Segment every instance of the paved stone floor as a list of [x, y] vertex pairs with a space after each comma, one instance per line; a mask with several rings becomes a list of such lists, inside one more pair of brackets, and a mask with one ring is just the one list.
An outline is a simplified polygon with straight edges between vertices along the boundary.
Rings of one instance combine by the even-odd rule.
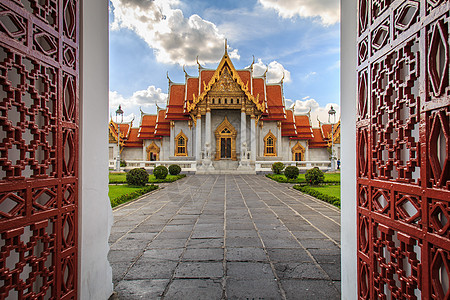
[[251, 175], [191, 175], [139, 200], [121, 207], [113, 212], [115, 220], [111, 233], [109, 259], [113, 269], [114, 285], [120, 299], [340, 299], [340, 211], [330, 205], [292, 189], [290, 185], [277, 183], [263, 176]]

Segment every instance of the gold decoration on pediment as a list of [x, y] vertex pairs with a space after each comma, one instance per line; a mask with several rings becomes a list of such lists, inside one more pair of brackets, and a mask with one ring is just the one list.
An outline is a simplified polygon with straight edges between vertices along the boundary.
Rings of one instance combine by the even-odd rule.
[[210, 92], [226, 92], [224, 93], [235, 92], [242, 93], [242, 90], [238, 84], [234, 81], [230, 73], [230, 69], [228, 67], [224, 67], [224, 68], [220, 77], [218, 81], [211, 86]]
[[[108, 127], [109, 129], [109, 143], [117, 143], [117, 139], [118, 125], [112, 121], [111, 120]], [[120, 141], [119, 143], [122, 148], [124, 145], [124, 140], [125, 136], [123, 132], [120, 132]]]
[[225, 53], [218, 67], [209, 82], [207, 84], [204, 80], [203, 83], [204, 91], [197, 97], [193, 95], [193, 103], [187, 103], [187, 109], [189, 113], [196, 108], [198, 103], [199, 104], [205, 99], [209, 92], [216, 93], [220, 92], [223, 93], [229, 93], [234, 94], [241, 93], [254, 104], [259, 112], [264, 112], [265, 110], [264, 104], [259, 103], [259, 98], [252, 95], [248, 88], [248, 83], [243, 82], [227, 54]]
[[331, 132], [330, 132], [327, 137], [328, 139], [327, 143], [328, 147], [330, 147], [332, 146], [332, 142], [331, 140], [333, 137], [333, 143], [336, 144], [340, 144], [340, 120], [338, 123], [334, 124], [333, 128], [334, 131], [333, 136]]

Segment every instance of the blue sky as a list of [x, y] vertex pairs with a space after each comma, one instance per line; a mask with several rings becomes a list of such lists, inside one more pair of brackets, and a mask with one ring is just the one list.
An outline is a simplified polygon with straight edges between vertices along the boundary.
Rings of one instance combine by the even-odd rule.
[[155, 101], [161, 108], [165, 106], [168, 89], [167, 71], [172, 81], [184, 83], [183, 65], [189, 75], [198, 76], [198, 67], [196, 61], [196, 56], [204, 67], [216, 68], [224, 52], [224, 38], [228, 39], [228, 51], [236, 68], [241, 69], [250, 65], [255, 56], [254, 75], [262, 74], [268, 68], [267, 79], [272, 82], [279, 82], [284, 73], [284, 94], [287, 106], [291, 107], [295, 103], [296, 113], [305, 113], [311, 108], [313, 122], [317, 116], [323, 121], [327, 121], [327, 112], [331, 104], [339, 110], [339, 74], [340, 70], [339, 35], [339, 0], [229, 0], [217, 1], [195, 0], [110, 0], [110, 111], [113, 115], [119, 104], [124, 108], [126, 121], [136, 116], [134, 126], [139, 125], [139, 106], [146, 113], [156, 113]]

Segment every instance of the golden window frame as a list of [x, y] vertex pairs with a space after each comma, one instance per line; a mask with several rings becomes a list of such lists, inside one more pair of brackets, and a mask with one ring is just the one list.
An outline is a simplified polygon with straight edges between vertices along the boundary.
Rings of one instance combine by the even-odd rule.
[[296, 153], [300, 153], [301, 155], [301, 160], [299, 161], [304, 161], [305, 156], [305, 152], [306, 150], [300, 142], [298, 141], [292, 148], [292, 160], [295, 161], [296, 161], [295, 156]]
[[[188, 142], [188, 138], [187, 137], [183, 132], [182, 129], [179, 134], [175, 137], [175, 156], [188, 156], [187, 146]], [[182, 137], [184, 140], [184, 144], [179, 145], [179, 141]], [[179, 150], [184, 149], [184, 152], [183, 152]]]
[[[275, 135], [269, 130], [269, 131], [265, 137], [264, 138], [264, 156], [277, 156], [277, 152], [276, 145], [277, 139]], [[273, 144], [272, 145], [268, 145], [268, 144], [270, 141], [271, 138]], [[268, 151], [271, 147], [273, 150], [272, 152]]]
[[147, 161], [150, 161], [150, 153], [152, 153], [156, 154], [156, 161], [159, 161], [160, 147], [159, 148], [153, 140], [152, 143], [146, 148], [147, 156]]

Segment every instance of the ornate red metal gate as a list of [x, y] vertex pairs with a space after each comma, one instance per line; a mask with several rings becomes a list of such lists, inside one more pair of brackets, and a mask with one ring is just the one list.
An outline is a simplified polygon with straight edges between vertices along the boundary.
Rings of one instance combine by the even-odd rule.
[[358, 41], [358, 83], [357, 162], [358, 277], [359, 299], [449, 299], [450, 257], [450, 140], [449, 28], [449, 0], [396, 1], [390, 0], [359, 0]]
[[0, 299], [77, 299], [77, 247], [78, 151], [78, 37], [79, 9], [77, 0], [2, 0], [0, 4], [0, 205]]

